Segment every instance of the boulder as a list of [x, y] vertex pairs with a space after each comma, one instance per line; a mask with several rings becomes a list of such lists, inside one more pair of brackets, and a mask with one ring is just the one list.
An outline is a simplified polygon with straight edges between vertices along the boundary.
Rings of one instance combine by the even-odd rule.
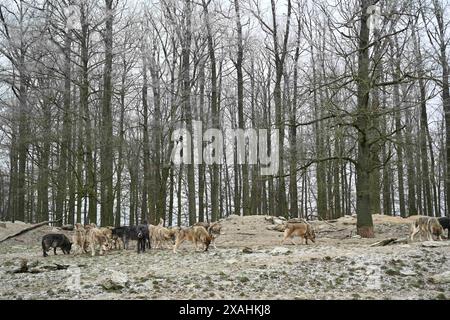
[[437, 284], [440, 283], [450, 283], [450, 271], [447, 271], [440, 274], [438, 274], [431, 276], [429, 280], [433, 283]]
[[285, 221], [279, 218], [273, 218], [273, 223], [277, 225], [284, 224]]
[[233, 259], [228, 259], [224, 261], [226, 264], [231, 265], [238, 263], [238, 260], [236, 259], [231, 258]]
[[116, 277], [112, 276], [114, 277], [108, 277], [101, 282], [100, 284], [103, 289], [107, 291], [114, 291], [121, 290], [126, 287], [128, 286], [128, 280], [124, 277]]
[[284, 247], [275, 247], [270, 253], [273, 255], [286, 255], [292, 253], [290, 250]]
[[450, 241], [425, 241], [421, 243], [421, 246], [426, 247], [445, 247], [450, 246]]
[[417, 273], [411, 270], [400, 270], [400, 275], [405, 276], [416, 276], [417, 274]]

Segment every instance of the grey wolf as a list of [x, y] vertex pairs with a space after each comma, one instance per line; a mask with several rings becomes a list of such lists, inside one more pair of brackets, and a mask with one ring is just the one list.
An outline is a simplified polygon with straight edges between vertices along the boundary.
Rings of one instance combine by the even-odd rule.
[[425, 234], [427, 240], [432, 241], [433, 239], [433, 235], [437, 236], [439, 240], [442, 240], [443, 229], [437, 218], [431, 217], [420, 217], [411, 224], [410, 237], [411, 241], [413, 241], [416, 234], [419, 233], [420, 242], [422, 239], [422, 234]]
[[42, 241], [43, 256], [45, 257], [49, 255], [47, 253], [50, 248], [54, 248], [54, 255], [57, 255], [56, 250], [58, 247], [62, 250], [64, 254], [70, 254], [72, 244], [68, 238], [63, 234], [48, 234], [43, 236]]

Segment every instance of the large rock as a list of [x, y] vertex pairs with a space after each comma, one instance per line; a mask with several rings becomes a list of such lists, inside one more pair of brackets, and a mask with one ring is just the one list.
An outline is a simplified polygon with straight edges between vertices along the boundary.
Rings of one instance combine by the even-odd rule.
[[445, 247], [450, 246], [450, 241], [425, 241], [420, 244], [424, 247]]
[[229, 220], [237, 219], [240, 217], [238, 215], [232, 214], [230, 215], [226, 218], [224, 219], [226, 220], [230, 221]]
[[286, 225], [284, 224], [278, 224], [276, 225], [270, 225], [265, 228], [268, 230], [275, 231], [284, 232], [286, 228]]
[[400, 270], [400, 275], [405, 276], [416, 276], [417, 274], [417, 273], [411, 270], [403, 269], [405, 270]]
[[129, 284], [128, 278], [126, 274], [120, 272], [109, 270], [108, 271], [112, 273], [106, 277], [104, 279], [100, 284], [104, 290], [111, 291], [121, 290], [122, 289], [128, 286]]
[[117, 281], [117, 279], [107, 278], [101, 284], [102, 288], [107, 291], [114, 291], [121, 290], [127, 286], [127, 281], [123, 282], [124, 281]]
[[225, 263], [229, 265], [232, 265], [238, 263], [238, 260], [236, 259], [230, 258], [232, 259], [229, 259], [225, 260]]
[[290, 250], [284, 247], [275, 247], [270, 253], [273, 255], [286, 255], [292, 253]]
[[279, 218], [274, 218], [273, 221], [274, 224], [279, 225], [284, 224], [285, 221]]
[[430, 281], [433, 283], [450, 283], [450, 271], [446, 271], [446, 272], [439, 274], [434, 275], [430, 277]]

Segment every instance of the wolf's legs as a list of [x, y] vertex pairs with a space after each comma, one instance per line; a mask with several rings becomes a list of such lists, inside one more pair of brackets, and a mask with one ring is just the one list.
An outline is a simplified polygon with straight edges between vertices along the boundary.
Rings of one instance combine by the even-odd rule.
[[90, 243], [91, 256], [95, 256], [95, 245], [93, 241]]
[[176, 250], [181, 244], [184, 240], [185, 239], [181, 240], [177, 239], [175, 244], [173, 248], [173, 252], [176, 253]]

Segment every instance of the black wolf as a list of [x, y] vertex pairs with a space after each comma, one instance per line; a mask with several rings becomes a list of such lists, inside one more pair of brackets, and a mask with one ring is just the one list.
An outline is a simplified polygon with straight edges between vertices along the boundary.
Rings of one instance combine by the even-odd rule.
[[439, 217], [438, 220], [444, 230], [447, 229], [448, 233], [447, 235], [447, 239], [450, 239], [450, 218], [448, 217]]
[[148, 226], [147, 224], [141, 224], [137, 226], [137, 253], [144, 252], [145, 252], [146, 245], [148, 244], [149, 248], [151, 248], [150, 241], [149, 231]]
[[54, 248], [54, 253], [56, 256], [56, 248], [60, 247], [62, 250], [64, 254], [70, 254], [72, 244], [68, 238], [63, 234], [48, 234], [44, 236], [43, 235], [42, 242], [43, 256], [45, 257], [49, 255], [47, 253], [50, 248]]
[[[146, 226], [148, 225], [142, 224], [142, 225], [136, 226], [123, 226], [117, 227], [112, 230], [112, 237], [115, 238], [120, 238], [124, 244], [124, 248], [128, 250], [129, 244], [129, 240], [137, 240], [139, 245], [139, 240], [138, 236], [139, 230], [138, 231], [139, 226]], [[148, 227], [147, 228], [147, 238], [143, 239], [148, 241], [147, 243], [147, 247], [150, 248], [150, 241], [148, 237]]]

